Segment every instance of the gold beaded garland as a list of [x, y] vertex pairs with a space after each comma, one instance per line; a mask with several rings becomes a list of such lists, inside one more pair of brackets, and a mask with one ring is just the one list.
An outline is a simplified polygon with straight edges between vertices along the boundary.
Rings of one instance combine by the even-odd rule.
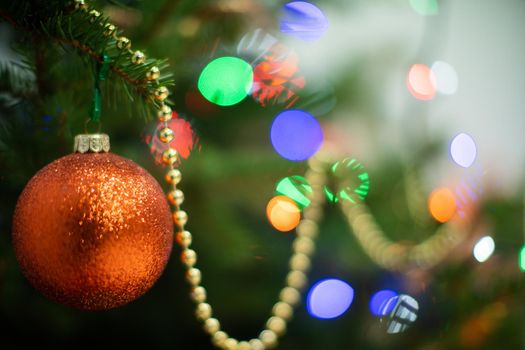
[[193, 267], [195, 264], [197, 260], [197, 257], [196, 252], [190, 249], [186, 249], [182, 254], [182, 262], [188, 267]]
[[96, 10], [92, 10], [89, 12], [90, 16], [90, 23], [94, 23], [100, 16], [102, 14]]
[[[281, 290], [279, 299], [272, 308], [272, 316], [266, 321], [266, 327], [257, 338], [246, 341], [239, 341], [220, 329], [220, 323], [216, 318], [212, 318], [212, 308], [206, 301], [206, 289], [200, 285], [202, 277], [200, 270], [194, 267], [197, 261], [197, 253], [190, 247], [192, 243], [192, 235], [184, 229], [188, 219], [187, 213], [179, 209], [184, 197], [184, 193], [176, 188], [182, 177], [179, 169], [171, 168], [166, 175], [166, 181], [172, 186], [172, 190], [168, 192], [168, 199], [174, 207], [173, 218], [175, 223], [180, 229], [176, 237], [179, 244], [183, 249], [180, 259], [187, 268], [186, 278], [192, 287], [191, 298], [196, 304], [196, 317], [203, 322], [203, 329], [211, 335], [213, 344], [223, 349], [239, 349], [262, 350], [271, 349], [277, 346], [278, 338], [286, 332], [286, 324], [293, 316], [293, 306], [297, 305], [301, 298], [300, 289], [304, 288], [307, 282], [306, 272], [310, 266], [310, 255], [315, 251], [315, 244], [313, 240], [317, 236], [318, 228], [314, 218], [318, 219], [322, 214], [320, 210], [320, 204], [312, 202], [310, 206], [304, 209], [304, 216], [309, 218], [303, 219], [297, 229], [297, 236], [293, 244], [294, 253], [290, 259], [290, 271], [287, 276], [285, 287]], [[313, 172], [307, 179], [316, 191], [322, 191], [323, 182], [315, 182], [317, 173]], [[166, 122], [165, 115], [171, 117], [171, 109], [165, 105], [161, 105], [159, 112], [159, 120]], [[166, 154], [165, 162], [173, 167], [170, 156]], [[325, 197], [316, 197], [317, 201], [322, 202]]]
[[212, 335], [216, 333], [220, 330], [220, 324], [218, 320], [214, 318], [209, 318], [205, 321], [204, 326], [204, 328], [206, 332], [212, 334]]
[[131, 41], [127, 38], [122, 36], [116, 39], [116, 47], [120, 50], [129, 50], [131, 47]]
[[113, 24], [107, 23], [106, 23], [104, 27], [105, 28], [104, 33], [105, 36], [111, 36], [116, 32], [116, 28]]
[[169, 121], [172, 117], [172, 109], [167, 105], [163, 105], [158, 112], [158, 120], [162, 122], [164, 122]]
[[88, 5], [86, 4], [84, 0], [75, 0], [74, 3], [74, 9], [77, 10], [84, 10], [84, 11], [88, 9]]
[[186, 276], [186, 278], [189, 283], [193, 286], [198, 286], [201, 282], [201, 272], [199, 269], [195, 268], [191, 268], [187, 271]]
[[165, 127], [159, 131], [159, 137], [160, 141], [164, 143], [168, 143], [172, 141], [174, 137], [174, 133], [169, 127]]
[[179, 232], [178, 232], [176, 237], [177, 241], [183, 248], [187, 248], [191, 245], [192, 241], [192, 236], [190, 232], [186, 231], [181, 231]]
[[186, 212], [181, 210], [177, 210], [173, 215], [174, 222], [180, 227], [182, 227], [186, 224], [188, 220], [188, 216]]
[[[162, 161], [170, 167], [165, 176], [165, 180], [172, 187], [168, 194], [168, 200], [173, 206], [173, 222], [179, 229], [176, 239], [182, 249], [181, 260], [186, 268], [186, 279], [192, 288], [190, 295], [196, 304], [196, 317], [203, 322], [203, 328], [211, 337], [213, 344], [223, 349], [242, 350], [263, 350], [275, 348], [278, 343], [278, 338], [286, 332], [287, 322], [293, 318], [293, 309], [301, 300], [300, 290], [307, 285], [306, 273], [311, 265], [310, 256], [315, 250], [315, 239], [320, 231], [317, 223], [323, 214], [321, 208], [324, 200], [323, 187], [326, 182], [326, 168], [330, 161], [325, 155], [319, 153], [308, 161], [309, 169], [305, 176], [314, 191], [310, 197], [311, 205], [303, 210], [303, 218], [296, 229], [297, 235], [293, 244], [293, 253], [289, 261], [290, 270], [286, 278], [286, 283], [279, 294], [279, 300], [273, 305], [271, 317], [266, 321], [266, 328], [256, 338], [245, 341], [239, 341], [222, 331], [219, 320], [212, 317], [212, 306], [206, 302], [206, 289], [201, 285], [202, 273], [198, 268], [194, 267], [197, 262], [197, 253], [190, 248], [193, 239], [191, 233], [183, 228], [188, 221], [188, 214], [179, 208], [184, 200], [184, 193], [176, 187], [182, 181], [182, 174], [175, 166], [179, 160], [177, 151], [171, 147], [162, 153]], [[372, 221], [372, 217], [364, 207], [350, 207], [343, 203], [343, 209], [359, 240], [364, 241], [364, 235], [372, 229], [377, 229]], [[167, 123], [172, 117], [172, 109], [164, 102], [170, 93], [166, 86], [159, 86], [154, 91], [153, 98], [161, 103], [156, 118], [165, 125], [159, 132], [159, 139], [165, 143], [171, 142], [175, 135]], [[379, 253], [370, 251], [374, 248], [364, 246], [365, 250], [378, 262], [383, 266], [402, 263], [402, 259], [390, 260]], [[131, 49], [131, 41], [125, 37], [115, 37], [115, 46], [122, 51]], [[159, 67], [152, 66], [143, 78], [148, 81], [157, 81], [161, 76]], [[146, 55], [140, 51], [131, 52], [131, 63], [138, 65], [146, 62]], [[106, 23], [104, 35], [108, 36], [115, 35], [117, 30], [114, 25]], [[84, 0], [74, 0], [75, 9], [88, 10]], [[95, 22], [100, 16], [99, 11], [93, 10], [90, 13], [90, 22]], [[421, 256], [426, 251], [421, 251], [413, 256]], [[422, 244], [421, 250], [427, 247]]]
[[169, 184], [176, 185], [180, 182], [182, 178], [182, 174], [181, 173], [178, 169], [170, 169], [166, 175], [165, 178], [168, 183]]
[[136, 50], [132, 55], [131, 60], [133, 64], [142, 64], [145, 62], [146, 58], [145, 54], [143, 52]]
[[155, 80], [159, 79], [160, 75], [160, 71], [158, 67], [154, 66], [150, 68], [150, 69], [146, 75], [146, 79], [152, 81], [150, 80]]
[[178, 154], [176, 150], [172, 148], [169, 148], [163, 152], [162, 156], [162, 160], [165, 164], [172, 165], [178, 160]]
[[161, 101], [163, 101], [168, 97], [169, 93], [168, 89], [164, 86], [161, 86], [155, 90], [155, 94], [154, 95], [156, 100]]

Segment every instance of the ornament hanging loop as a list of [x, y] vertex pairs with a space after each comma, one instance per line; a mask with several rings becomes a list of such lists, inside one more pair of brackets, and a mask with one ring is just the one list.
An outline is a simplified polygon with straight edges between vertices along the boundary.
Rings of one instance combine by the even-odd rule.
[[[102, 124], [100, 120], [96, 120], [96, 121], [90, 118], [89, 118], [85, 120], [84, 128], [85, 134], [94, 134], [94, 133], [98, 134], [101, 132]], [[90, 132], [89, 127], [91, 125], [93, 125], [96, 124], [96, 131], [94, 132]]]
[[90, 113], [90, 120], [94, 122], [99, 122], [101, 113], [101, 93], [100, 82], [105, 81], [108, 75], [110, 66], [110, 56], [105, 53], [102, 53], [100, 61], [98, 62], [94, 78], [94, 84], [92, 101]]

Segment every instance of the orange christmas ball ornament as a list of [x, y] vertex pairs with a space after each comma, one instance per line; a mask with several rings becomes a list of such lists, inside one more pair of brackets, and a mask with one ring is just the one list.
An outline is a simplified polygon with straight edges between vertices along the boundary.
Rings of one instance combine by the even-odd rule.
[[16, 257], [24, 273], [33, 286], [49, 298], [69, 306], [87, 310], [109, 309], [123, 305], [141, 296], [154, 284], [164, 269], [171, 253], [173, 238], [173, 227], [169, 206], [159, 185], [153, 177], [135, 163], [109, 152], [109, 138], [105, 135], [90, 135], [79, 135], [75, 140], [76, 153], [56, 160], [39, 171], [29, 182], [19, 198], [15, 211], [13, 226], [13, 241]]

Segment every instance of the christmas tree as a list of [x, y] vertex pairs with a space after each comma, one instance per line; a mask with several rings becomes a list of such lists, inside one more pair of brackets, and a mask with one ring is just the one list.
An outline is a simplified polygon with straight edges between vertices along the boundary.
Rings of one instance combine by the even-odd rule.
[[[520, 107], [523, 49], [519, 36], [525, 14], [524, 5], [480, 3], [474, 12], [467, 4], [421, 0], [370, 3], [341, 1], [289, 2], [246, 0], [194, 1], [37, 1], [0, 1], [0, 294], [1, 346], [7, 349], [95, 346], [202, 349], [349, 349], [523, 349], [525, 251], [523, 247], [523, 174]], [[115, 296], [100, 288], [78, 303], [60, 295], [60, 287], [35, 284], [31, 271], [32, 252], [48, 249], [52, 237], [39, 234], [62, 214], [58, 202], [81, 187], [62, 178], [27, 195], [25, 187], [47, 165], [71, 153], [75, 143], [75, 159], [106, 152], [80, 143], [102, 133], [111, 136], [111, 151], [138, 164], [154, 177], [131, 181], [110, 200], [111, 209], [101, 209], [99, 227], [89, 217], [89, 205], [81, 207], [87, 221], [75, 219], [74, 226], [94, 225], [93, 233], [114, 222], [135, 231], [134, 255], [108, 255], [109, 264], [129, 262], [129, 271], [148, 270], [148, 287], [134, 289], [132, 280], [119, 277], [124, 286]], [[163, 256], [155, 266], [135, 264], [148, 248], [149, 224], [156, 227], [165, 222], [153, 255]], [[53, 279], [72, 271], [74, 262], [54, 256]], [[20, 231], [36, 236], [21, 260]], [[71, 250], [75, 260], [90, 263], [89, 250]], [[98, 271], [87, 283], [80, 276], [70, 287], [103, 281]], [[77, 232], [62, 232], [54, 226], [53, 235], [64, 241]], [[83, 181], [97, 174], [94, 163], [88, 163]], [[112, 158], [118, 172], [129, 166]], [[135, 198], [145, 191], [147, 196], [130, 204], [128, 196]], [[97, 206], [105, 198], [97, 187]], [[166, 196], [157, 190], [156, 178]], [[118, 224], [115, 233], [125, 235]], [[129, 298], [120, 292], [129, 288]]]

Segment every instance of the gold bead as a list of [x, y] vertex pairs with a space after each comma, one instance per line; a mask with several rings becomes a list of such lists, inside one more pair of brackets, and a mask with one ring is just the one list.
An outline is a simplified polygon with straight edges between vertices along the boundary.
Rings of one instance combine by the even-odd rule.
[[191, 249], [185, 249], [181, 255], [182, 262], [188, 267], [193, 267], [195, 264], [197, 260], [197, 255], [195, 251]]
[[186, 276], [186, 278], [189, 283], [193, 286], [197, 286], [200, 284], [202, 277], [201, 271], [199, 269], [195, 268], [191, 268], [187, 271]]
[[172, 109], [167, 105], [163, 105], [159, 111], [158, 112], [158, 120], [162, 122], [164, 122], [168, 121], [172, 119]]
[[90, 23], [94, 23], [98, 18], [102, 14], [96, 10], [92, 10], [89, 12], [90, 16]]
[[227, 350], [236, 350], [237, 348], [238, 342], [236, 339], [232, 338], [227, 338], [229, 339], [226, 339], [223, 345], [223, 348]]
[[290, 320], [293, 315], [293, 308], [288, 303], [282, 302], [277, 302], [274, 306], [272, 311], [274, 315], [281, 318], [285, 320]]
[[163, 152], [162, 157], [163, 162], [168, 165], [173, 165], [178, 159], [178, 153], [175, 149], [171, 148], [169, 148]]
[[212, 343], [216, 346], [222, 346], [226, 340], [227, 339], [229, 338], [227, 334], [228, 333], [226, 333], [222, 331], [219, 331], [212, 335]]
[[159, 138], [162, 142], [167, 143], [171, 142], [173, 140], [174, 136], [174, 132], [168, 127], [164, 127], [166, 128], [162, 128], [159, 132]]
[[259, 338], [262, 342], [266, 348], [270, 349], [274, 348], [277, 344], [277, 336], [274, 331], [269, 330], [265, 330], [260, 333]]
[[188, 216], [186, 212], [181, 210], [179, 210], [174, 213], [173, 214], [174, 223], [178, 225], [179, 227], [183, 227], [187, 223], [188, 219]]
[[170, 192], [169, 191], [168, 198], [169, 202], [173, 205], [175, 205], [179, 206], [183, 203], [184, 199], [184, 193], [180, 190], [176, 189]]
[[298, 236], [302, 236], [311, 238], [315, 238], [317, 236], [318, 232], [318, 227], [316, 223], [314, 221], [310, 220], [303, 219], [297, 228], [297, 232]]
[[168, 97], [169, 93], [168, 89], [164, 86], [160, 86], [155, 90], [154, 95], [155, 99], [159, 101], [163, 101]]
[[113, 24], [109, 23], [106, 23], [104, 27], [105, 28], [104, 33], [104, 35], [108, 37], [114, 34], [116, 30], [116, 28]]
[[75, 0], [74, 3], [74, 9], [77, 10], [82, 10], [86, 11], [88, 9], [88, 5], [86, 4], [84, 0]]
[[210, 305], [206, 303], [199, 303], [196, 308], [196, 315], [199, 320], [204, 321], [210, 318], [212, 314], [212, 309]]
[[300, 253], [306, 255], [310, 255], [314, 252], [315, 248], [315, 244], [312, 239], [311, 239], [307, 237], [297, 237], [293, 243], [293, 248], [296, 253]]
[[300, 300], [301, 298], [300, 294], [298, 290], [292, 287], [286, 287], [281, 290], [280, 296], [280, 300], [292, 306], [296, 305]]
[[144, 53], [140, 51], [135, 51], [132, 56], [131, 59], [132, 63], [135, 64], [142, 64], [145, 62], [146, 58]]
[[154, 66], [150, 68], [150, 69], [146, 74], [146, 79], [150, 81], [159, 79], [160, 75], [160, 71], [158, 67]]
[[295, 253], [290, 259], [290, 268], [293, 270], [308, 271], [311, 265], [311, 264], [310, 260], [308, 256], [302, 253]]
[[218, 320], [214, 318], [208, 318], [204, 323], [204, 330], [211, 335], [219, 331], [220, 329], [220, 324]]
[[240, 341], [237, 346], [237, 350], [252, 350], [252, 348], [248, 342], [246, 341]]
[[275, 334], [279, 336], [284, 334], [286, 330], [286, 323], [283, 319], [279, 317], [274, 316], [269, 319], [268, 320], [266, 324], [267, 328], [275, 333]]
[[173, 169], [169, 170], [165, 177], [166, 181], [170, 184], [176, 185], [179, 184], [182, 178], [182, 174], [181, 174], [180, 170], [176, 169]]
[[207, 294], [205, 288], [201, 286], [197, 286], [199, 287], [194, 288], [192, 292], [191, 293], [191, 297], [194, 302], [199, 303], [204, 303], [206, 300]]
[[131, 48], [131, 41], [127, 38], [122, 36], [116, 39], [116, 47], [120, 50], [127, 50]]
[[322, 215], [322, 211], [320, 207], [308, 207], [303, 213], [304, 218], [316, 222], [320, 220]]
[[251, 339], [249, 342], [252, 350], [265, 350], [265, 347], [261, 340], [257, 339]]
[[184, 248], [188, 248], [191, 245], [192, 241], [192, 236], [190, 232], [188, 231], [180, 231], [182, 232], [178, 232], [176, 236], [176, 239], [180, 246]]
[[304, 288], [307, 282], [307, 278], [305, 274], [301, 271], [295, 270], [293, 270], [288, 273], [287, 278], [287, 284], [291, 287], [296, 289], [300, 289]]

